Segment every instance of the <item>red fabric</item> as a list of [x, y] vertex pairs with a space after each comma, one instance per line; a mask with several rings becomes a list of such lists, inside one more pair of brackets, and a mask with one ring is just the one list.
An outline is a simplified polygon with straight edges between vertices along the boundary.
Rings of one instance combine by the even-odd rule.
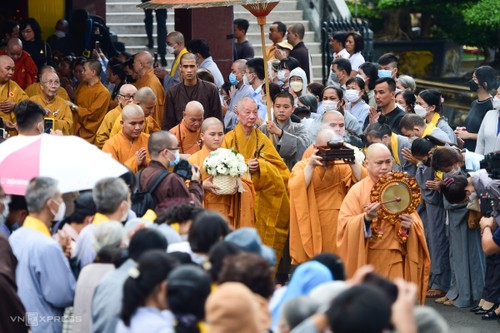
[[[30, 54], [23, 50], [20, 58], [15, 64], [15, 71], [12, 80], [14, 81], [24, 90], [33, 83], [37, 82], [38, 69], [32, 58]], [[6, 50], [0, 50], [0, 55], [6, 55]]]

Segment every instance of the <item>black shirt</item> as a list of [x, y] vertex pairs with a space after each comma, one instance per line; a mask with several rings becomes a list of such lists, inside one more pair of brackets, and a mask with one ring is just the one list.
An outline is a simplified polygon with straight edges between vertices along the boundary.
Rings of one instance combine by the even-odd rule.
[[385, 115], [381, 114], [379, 118], [379, 123], [384, 123], [388, 125], [394, 133], [401, 135], [402, 135], [400, 128], [400, 122], [404, 115], [406, 114], [404, 110], [403, 110], [398, 107], [397, 106], [394, 110]]
[[[488, 111], [493, 109], [492, 99], [489, 98], [483, 101], [474, 100], [471, 105], [471, 108], [464, 122], [464, 125], [469, 133], [478, 133], [483, 119], [485, 115]], [[476, 140], [466, 139], [463, 147], [470, 151], [474, 152], [476, 147]]]
[[299, 42], [293, 49], [290, 53], [289, 56], [294, 58], [297, 59], [301, 67], [305, 72], [309, 83], [310, 81], [310, 77], [309, 58], [309, 54], [308, 50], [303, 42]]

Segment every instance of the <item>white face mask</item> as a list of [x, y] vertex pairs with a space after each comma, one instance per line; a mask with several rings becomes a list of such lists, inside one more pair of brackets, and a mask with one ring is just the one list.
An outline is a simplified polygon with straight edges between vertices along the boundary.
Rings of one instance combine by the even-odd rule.
[[127, 201], [127, 208], [121, 218], [120, 221], [123, 222], [127, 221], [128, 217], [128, 214], [130, 209], [130, 205]]
[[499, 98], [496, 96], [495, 96], [492, 101], [493, 104], [493, 108], [500, 111], [500, 98]]
[[360, 94], [359, 96], [360, 91], [353, 89], [347, 89], [345, 92], [345, 97], [348, 101], [352, 103], [357, 102], [360, 98]]
[[243, 81], [244, 85], [250, 85], [250, 83], [248, 79], [246, 74], [244, 75], [243, 76]]
[[279, 81], [284, 82], [286, 81], [286, 77], [285, 70], [279, 70], [277, 73], [277, 77]]
[[365, 79], [361, 74], [357, 74], [356, 77], [362, 79], [365, 83]]
[[401, 105], [398, 103], [396, 103], [396, 107], [401, 108], [399, 109], [405, 110], [405, 108]]
[[423, 118], [425, 118], [427, 114], [427, 110], [423, 107], [420, 105], [416, 104], [414, 108], [415, 113], [419, 116]]
[[61, 221], [64, 217], [65, 212], [66, 208], [64, 200], [63, 202], [62, 200], [59, 204], [57, 212], [53, 212], [51, 209], [51, 212], [54, 216], [52, 220], [55, 221]]
[[325, 112], [336, 111], [338, 106], [338, 101], [336, 101], [325, 100], [322, 104]]
[[471, 202], [475, 202], [478, 198], [478, 196], [476, 192], [471, 192], [473, 193], [470, 193], [469, 197], [469, 201]]
[[175, 50], [172, 46], [168, 46], [167, 44], [166, 49], [167, 53], [173, 54]]
[[449, 176], [456, 176], [461, 175], [461, 168], [458, 166], [454, 168], [449, 172], [446, 174]]
[[9, 214], [9, 204], [11, 201], [9, 197], [7, 197], [3, 199], [2, 198], [1, 203], [2, 203], [4, 208], [3, 207], [2, 217], [6, 220]]
[[298, 92], [302, 91], [303, 87], [303, 83], [299, 81], [294, 81], [289, 83], [291, 88], [294, 92]]

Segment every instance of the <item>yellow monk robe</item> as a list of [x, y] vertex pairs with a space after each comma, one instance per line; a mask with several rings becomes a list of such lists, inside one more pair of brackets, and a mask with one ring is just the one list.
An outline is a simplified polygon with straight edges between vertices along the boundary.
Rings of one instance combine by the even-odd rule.
[[[29, 97], [31, 97], [42, 94], [41, 85], [38, 81], [28, 86], [25, 91]], [[63, 99], [64, 100], [69, 101], [71, 100], [67, 92], [64, 87], [59, 87], [57, 94], [57, 96]]]
[[381, 239], [375, 239], [365, 238], [364, 231], [364, 206], [370, 203], [370, 195], [374, 182], [370, 177], [366, 177], [352, 187], [345, 197], [341, 207], [338, 219], [337, 245], [339, 254], [345, 265], [347, 275], [350, 279], [358, 268], [368, 263], [375, 267], [375, 271], [383, 276], [392, 280], [399, 277], [417, 284], [420, 304], [424, 304], [430, 270], [430, 260], [422, 222], [416, 211], [412, 215], [414, 222], [409, 231], [405, 249], [402, 248], [398, 234], [400, 223], [392, 225], [387, 221], [383, 221], [381, 225], [383, 235]]
[[74, 134], [84, 139], [90, 143], [94, 143], [96, 134], [98, 129], [108, 110], [108, 106], [110, 99], [110, 94], [106, 87], [100, 81], [91, 86], [86, 82], [81, 82], [78, 86], [76, 92], [76, 100], [75, 102], [78, 106], [78, 111], [73, 113], [74, 125]]
[[[151, 134], [162, 129], [160, 127], [159, 125], [156, 121], [156, 120], [151, 117], [153, 116], [147, 116], [145, 119], [145, 126], [143, 132], [147, 134]], [[122, 128], [121, 122], [122, 118], [122, 117], [121, 113], [116, 119], [112, 128], [110, 132], [109, 137], [110, 138], [116, 135], [121, 132]]]
[[132, 142], [121, 132], [120, 133], [107, 141], [104, 145], [102, 149], [105, 152], [110, 153], [112, 157], [132, 170], [132, 172], [137, 173], [140, 169], [138, 165], [135, 157], [135, 153], [139, 150], [144, 147], [146, 150], [146, 156], [147, 164], [149, 164], [150, 160], [148, 149], [148, 143], [149, 135], [144, 133], [140, 133], [142, 134]]
[[[205, 193], [205, 197], [203, 203], [203, 207], [210, 210], [216, 211], [228, 218], [230, 224], [235, 230], [244, 227], [255, 227], [255, 212], [254, 208], [255, 196], [255, 191], [252, 181], [247, 177], [241, 177], [242, 184], [244, 192], [231, 195], [217, 195], [207, 191]], [[199, 151], [190, 156], [188, 160], [190, 164], [198, 166], [200, 169], [203, 181], [210, 177], [203, 167], [203, 163], [210, 152], [206, 146], [202, 146], [204, 147]]]
[[122, 108], [119, 103], [118, 106], [107, 113], [97, 131], [95, 145], [101, 149], [106, 141], [111, 137], [110, 134], [113, 127], [117, 118], [121, 116]]
[[51, 115], [46, 116], [54, 119], [54, 130], [61, 130], [64, 135], [72, 135], [73, 119], [72, 113], [68, 105], [65, 100], [57, 96], [56, 95], [51, 102], [47, 103], [42, 95], [34, 95], [30, 99], [38, 103], [52, 112]]
[[[13, 102], [17, 104], [18, 103], [23, 100], [28, 99], [28, 95], [24, 91], [15, 81], [10, 80], [5, 83], [0, 85], [0, 102], [7, 101]], [[15, 116], [13, 111], [5, 112], [0, 111], [0, 117], [3, 118], [4, 122], [9, 121], [15, 123], [16, 121]], [[14, 130], [9, 130], [9, 135], [16, 135], [18, 131]]]
[[201, 128], [194, 132], [189, 131], [185, 124], [184, 118], [178, 125], [169, 130], [173, 134], [177, 137], [180, 149], [180, 154], [193, 154], [200, 151], [202, 145], [201, 138]]
[[[314, 169], [310, 184], [306, 187], [304, 171], [309, 159], [298, 162], [293, 168], [288, 185], [290, 193], [290, 253], [292, 260], [292, 264], [299, 264], [307, 261], [316, 255], [325, 252], [337, 253], [336, 238], [339, 212], [342, 202], [352, 185], [357, 182], [349, 165], [345, 164], [331, 165], [326, 169], [319, 166]], [[365, 168], [362, 168], [362, 178], [366, 177], [367, 173]]]
[[286, 165], [274, 147], [273, 143], [259, 129], [254, 129], [247, 140], [246, 136], [240, 123], [235, 128], [235, 129], [226, 134], [224, 140], [222, 147], [227, 148], [233, 148], [238, 152], [244, 156], [246, 161], [256, 157], [258, 158], [260, 170], [250, 175], [256, 192], [255, 203], [255, 211], [256, 221], [255, 226], [264, 244], [273, 247], [276, 252], [277, 264], [280, 261], [288, 234], [290, 210], [289, 205], [289, 199], [287, 191], [287, 184], [290, 173]]
[[166, 95], [165, 91], [162, 84], [156, 75], [154, 74], [153, 69], [150, 69], [140, 78], [133, 84], [138, 90], [143, 87], [150, 87], [156, 95], [156, 109], [151, 116], [156, 121], [160, 128], [163, 120], [164, 111]]

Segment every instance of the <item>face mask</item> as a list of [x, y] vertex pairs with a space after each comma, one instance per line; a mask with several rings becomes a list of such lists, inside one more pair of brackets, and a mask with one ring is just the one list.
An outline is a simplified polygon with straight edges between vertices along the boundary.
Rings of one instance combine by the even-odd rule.
[[364, 77], [360, 74], [357, 74], [356, 77], [362, 79], [364, 83], [366, 81]]
[[477, 91], [479, 87], [478, 83], [474, 82], [472, 79], [468, 81], [470, 90], [472, 92], [477, 92]]
[[399, 109], [405, 110], [405, 108], [398, 103], [396, 103], [396, 107], [401, 108]]
[[478, 196], [476, 192], [472, 192], [469, 196], [469, 201], [471, 202], [475, 202], [478, 198]]
[[128, 219], [128, 215], [130, 207], [130, 205], [131, 204], [127, 203], [127, 208], [122, 216], [120, 220], [120, 222], [126, 222]]
[[291, 82], [290, 81], [290, 86], [294, 92], [301, 92], [303, 88], [303, 82], [295, 81]]
[[359, 100], [360, 99], [360, 95], [358, 94], [361, 92], [354, 89], [347, 89], [345, 93], [345, 97], [349, 102], [353, 103]]
[[386, 78], [384, 77], [391, 78], [392, 76], [392, 71], [388, 70], [378, 70], [378, 77], [381, 78]]
[[236, 85], [240, 82], [236, 79], [236, 74], [232, 73], [230, 73], [228, 79], [229, 77], [229, 81], [231, 85]]
[[54, 36], [55, 34], [58, 38], [62, 38], [65, 37], [66, 33], [62, 31], [57, 30], [54, 32]]
[[180, 161], [180, 155], [179, 150], [177, 150], [174, 156], [175, 156], [175, 160], [174, 161], [170, 161], [170, 167], [175, 167]]
[[461, 168], [459, 167], [457, 167], [451, 170], [451, 171], [446, 174], [449, 176], [456, 176], [461, 175]]
[[284, 70], [279, 70], [277, 74], [278, 80], [282, 82], [285, 82], [286, 80], [286, 75]]
[[425, 118], [427, 113], [427, 110], [423, 107], [420, 105], [416, 104], [414, 108], [415, 113], [419, 116], [423, 118]]
[[65, 212], [66, 208], [64, 201], [61, 201], [59, 204], [57, 212], [53, 212], [51, 209], [51, 212], [54, 216], [52, 220], [55, 221], [61, 221], [64, 217]]
[[500, 98], [499, 98], [495, 96], [492, 101], [493, 105], [493, 108], [497, 110], [500, 110]]
[[9, 198], [5, 198], [1, 201], [4, 207], [2, 214], [2, 217], [6, 220], [9, 214], [9, 206], [10, 200]]
[[172, 46], [168, 46], [167, 44], [166, 49], [167, 53], [173, 54], [175, 50], [174, 49]]
[[250, 83], [247, 77], [247, 75], [244, 75], [243, 77], [243, 81], [244, 85], [250, 85]]
[[338, 102], [336, 101], [325, 100], [322, 105], [325, 112], [335, 111], [337, 110]]
[[331, 72], [330, 77], [330, 79], [332, 82], [339, 83], [339, 79], [336, 73], [335, 72]]
[[420, 137], [416, 136], [412, 136], [410, 137], [409, 138], [409, 142], [411, 143]]

